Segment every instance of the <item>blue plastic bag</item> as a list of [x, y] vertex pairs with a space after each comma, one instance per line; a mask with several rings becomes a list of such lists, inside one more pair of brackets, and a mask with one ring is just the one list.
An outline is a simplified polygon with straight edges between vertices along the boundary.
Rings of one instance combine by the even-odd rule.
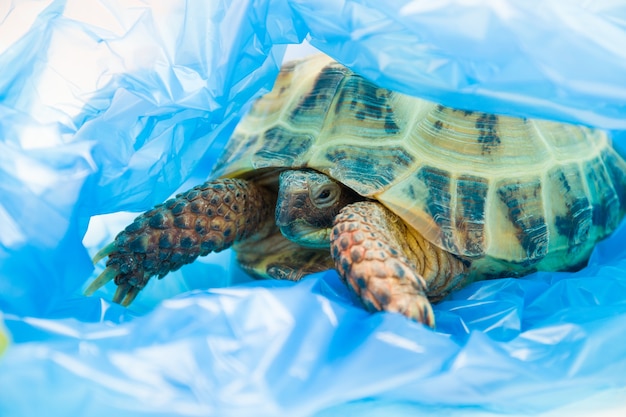
[[[385, 86], [459, 107], [551, 118], [613, 129], [626, 128], [625, 86], [626, 7], [611, 1], [442, 2], [305, 0], [247, 1], [163, 1], [49, 0], [0, 5], [0, 306], [12, 342], [0, 360], [0, 416], [36, 415], [297, 415], [412, 415], [466, 415], [470, 412], [526, 413], [563, 407], [584, 408], [572, 402], [583, 399], [595, 409], [625, 407], [626, 389], [626, 224], [596, 249], [588, 267], [577, 273], [535, 274], [523, 279], [504, 279], [472, 284], [435, 306], [436, 332], [391, 313], [366, 314], [331, 271], [297, 282], [250, 282], [231, 262], [229, 253], [213, 255], [149, 285], [130, 310], [108, 303], [110, 286], [89, 299], [81, 295], [84, 286], [96, 275], [89, 258], [135, 215], [100, 215], [122, 211], [142, 211], [170, 196], [176, 189], [204, 180], [231, 130], [252, 99], [270, 88], [287, 46], [308, 39], [311, 44]], [[614, 131], [619, 146], [624, 146], [623, 132]]]

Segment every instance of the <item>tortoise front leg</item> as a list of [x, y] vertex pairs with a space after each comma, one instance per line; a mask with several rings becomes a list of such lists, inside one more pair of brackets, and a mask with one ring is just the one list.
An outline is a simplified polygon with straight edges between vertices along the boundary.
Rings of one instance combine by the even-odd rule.
[[398, 312], [412, 319], [434, 327], [435, 321], [431, 305], [427, 295], [429, 287], [441, 288], [442, 281], [454, 281], [465, 272], [466, 268], [462, 262], [453, 256], [429, 243], [394, 214], [376, 202], [367, 201], [347, 205], [337, 216], [331, 236], [331, 252], [337, 270], [344, 281], [360, 298], [368, 310]]
[[107, 267], [86, 289], [85, 294], [90, 295], [113, 278], [118, 287], [112, 301], [128, 306], [152, 276], [162, 277], [201, 256], [227, 249], [235, 243], [259, 234], [268, 234], [273, 228], [275, 198], [269, 191], [248, 181], [236, 179], [221, 179], [205, 183], [175, 197], [139, 216], [108, 245], [94, 256], [94, 264], [108, 255]]

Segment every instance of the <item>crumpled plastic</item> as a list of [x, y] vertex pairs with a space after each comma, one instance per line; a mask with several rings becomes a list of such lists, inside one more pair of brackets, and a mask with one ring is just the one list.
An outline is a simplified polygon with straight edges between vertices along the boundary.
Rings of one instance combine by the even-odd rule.
[[626, 392], [626, 222], [594, 251], [588, 267], [576, 273], [537, 273], [524, 278], [477, 282], [435, 305], [436, 331], [391, 313], [365, 313], [332, 271], [313, 275], [298, 283], [250, 280], [233, 264], [229, 251], [204, 258], [159, 281], [153, 280], [128, 310], [110, 302], [110, 285], [87, 299], [81, 292], [103, 267], [91, 265], [90, 257], [135, 216], [127, 211], [142, 211], [206, 177], [232, 129], [253, 98], [268, 90], [284, 57], [304, 52], [285, 47], [304, 40], [382, 85], [458, 107], [556, 119], [612, 129], [618, 146], [624, 149], [625, 105], [626, 6], [614, 1], [408, 1], [276, 0], [184, 1], [32, 0], [0, 4], [0, 308], [9, 346], [0, 358], [0, 415], [180, 416], [289, 415], [295, 416], [366, 415], [480, 415], [548, 412], [552, 410], [625, 409]]

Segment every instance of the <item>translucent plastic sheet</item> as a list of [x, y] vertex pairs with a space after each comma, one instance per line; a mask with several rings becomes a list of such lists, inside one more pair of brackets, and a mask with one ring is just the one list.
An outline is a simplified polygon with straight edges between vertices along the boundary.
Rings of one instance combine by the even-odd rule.
[[[111, 287], [87, 299], [80, 294], [94, 274], [89, 257], [116, 233], [133, 215], [96, 216], [126, 210], [143, 211], [183, 186], [203, 180], [237, 120], [251, 99], [270, 87], [288, 44], [298, 43], [308, 35], [310, 43], [384, 85], [461, 107], [540, 116], [616, 129], [626, 128], [626, 67], [626, 6], [616, 1], [463, 1], [433, 2], [309, 0], [255, 1], [32, 1], [0, 2], [0, 311], [11, 342], [0, 360], [0, 415], [179, 416], [208, 415], [388, 415], [442, 415], [541, 412], [571, 406], [570, 416], [585, 408], [573, 402], [600, 397], [593, 410], [626, 408], [626, 225], [596, 249], [588, 267], [578, 273], [536, 274], [528, 277], [476, 283], [435, 306], [438, 327], [435, 332], [392, 314], [366, 314], [331, 271], [298, 282], [251, 282], [230, 263], [229, 253], [211, 256], [148, 286], [130, 310], [109, 303]], [[614, 132], [623, 148], [623, 132]], [[5, 332], [0, 328], [0, 351]]]

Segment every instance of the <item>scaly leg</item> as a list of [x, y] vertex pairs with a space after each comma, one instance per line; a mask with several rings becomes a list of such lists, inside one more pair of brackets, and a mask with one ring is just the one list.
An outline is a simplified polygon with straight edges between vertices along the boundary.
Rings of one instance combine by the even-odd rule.
[[233, 179], [220, 179], [200, 185], [165, 202], [138, 217], [108, 245], [94, 256], [94, 264], [108, 255], [107, 267], [90, 285], [84, 293], [90, 295], [113, 278], [118, 286], [113, 301], [128, 306], [152, 276], [162, 277], [201, 256], [223, 250], [256, 234], [269, 234], [273, 227], [275, 197], [267, 190], [245, 180]]
[[331, 238], [331, 252], [337, 270], [344, 281], [361, 299], [368, 310], [398, 312], [412, 319], [434, 327], [434, 316], [428, 296], [429, 288], [447, 288], [454, 285], [465, 274], [466, 266], [461, 260], [429, 243], [394, 214], [385, 208], [380, 203], [368, 201], [356, 203], [346, 206], [336, 218]]

